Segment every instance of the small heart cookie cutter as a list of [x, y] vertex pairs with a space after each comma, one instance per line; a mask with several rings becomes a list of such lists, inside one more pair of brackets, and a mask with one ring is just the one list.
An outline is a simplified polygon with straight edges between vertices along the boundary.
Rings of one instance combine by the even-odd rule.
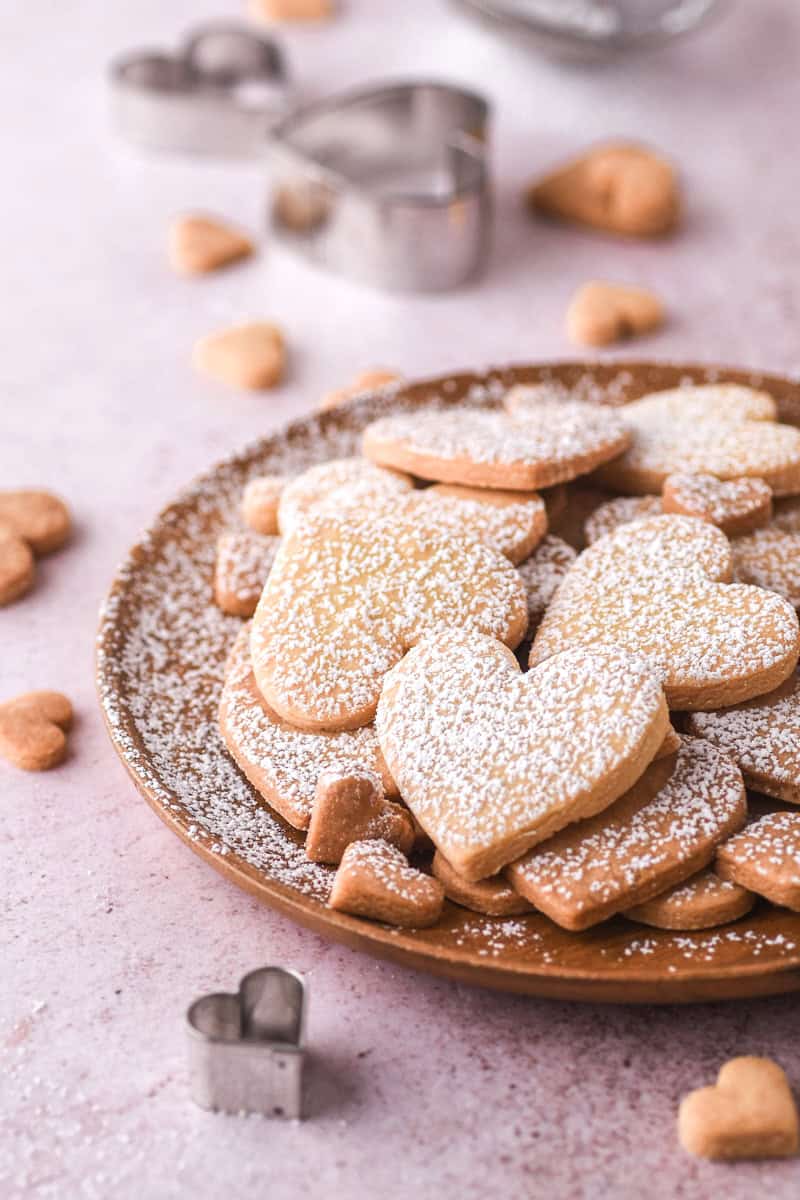
[[223, 22], [204, 25], [188, 35], [174, 55], [161, 50], [137, 50], [114, 61], [110, 69], [113, 115], [117, 128], [127, 139], [151, 149], [184, 151], [234, 157], [258, 156], [263, 153], [264, 137], [271, 125], [287, 113], [291, 95], [284, 55], [275, 41], [258, 36], [239, 24]]
[[491, 207], [486, 141], [490, 107], [480, 95], [454, 86], [424, 80], [370, 87], [328, 99], [290, 114], [274, 127], [267, 138], [272, 168], [270, 215], [275, 234], [315, 263], [389, 290], [437, 291], [459, 286], [477, 274], [486, 257]]
[[302, 1080], [304, 1060], [305, 984], [298, 973], [279, 967], [262, 967], [242, 977], [237, 993], [214, 993], [199, 998], [187, 1009], [186, 1022], [191, 1096], [201, 1108], [229, 1112], [251, 1112], [273, 1117], [298, 1118], [302, 1116]]

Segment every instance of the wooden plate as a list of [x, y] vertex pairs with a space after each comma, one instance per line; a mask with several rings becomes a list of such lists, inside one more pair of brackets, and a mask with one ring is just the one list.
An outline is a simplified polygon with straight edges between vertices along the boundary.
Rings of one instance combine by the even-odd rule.
[[364, 424], [389, 410], [406, 410], [432, 402], [491, 405], [511, 383], [557, 381], [605, 403], [623, 403], [647, 391], [688, 382], [729, 381], [764, 387], [775, 396], [783, 419], [799, 420], [800, 388], [785, 378], [710, 367], [631, 362], [596, 365], [569, 363], [508, 368], [481, 375], [463, 374], [408, 386], [392, 395], [366, 397], [345, 408], [303, 419], [217, 466], [162, 512], [118, 572], [102, 614], [98, 646], [98, 687], [111, 739], [143, 797], [174, 832], [218, 871], [274, 908], [326, 936], [378, 956], [466, 982], [541, 996], [613, 1002], [682, 1002], [777, 993], [800, 988], [800, 916], [762, 904], [735, 924], [699, 933], [674, 934], [634, 925], [620, 918], [582, 934], [569, 934], [538, 915], [508, 919], [482, 917], [447, 903], [442, 923], [426, 931], [399, 931], [327, 910], [324, 903], [333, 872], [305, 860], [301, 838], [262, 803], [231, 761], [216, 731], [216, 711], [226, 654], [241, 623], [222, 614], [210, 603], [215, 537], [222, 530], [239, 524], [237, 507], [244, 483], [256, 473], [295, 472], [318, 461], [356, 451]]

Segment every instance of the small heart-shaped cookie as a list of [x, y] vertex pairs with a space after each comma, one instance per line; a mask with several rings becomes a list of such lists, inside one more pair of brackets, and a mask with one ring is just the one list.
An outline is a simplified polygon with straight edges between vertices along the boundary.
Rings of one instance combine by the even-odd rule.
[[657, 928], [676, 930], [693, 930], [710, 928], [729, 923], [750, 911], [755, 901], [754, 894], [739, 885], [723, 880], [711, 870], [703, 870], [689, 879], [673, 886], [657, 896], [625, 911], [624, 915], [630, 920]]
[[277, 535], [279, 531], [278, 513], [281, 496], [289, 481], [285, 475], [266, 475], [254, 478], [247, 485], [244, 491], [240, 509], [243, 520], [255, 532], [267, 535]]
[[283, 337], [276, 325], [266, 322], [254, 322], [233, 327], [208, 336], [198, 342], [194, 348], [193, 363], [198, 370], [232, 387], [253, 390], [267, 389], [276, 386], [284, 376], [287, 356]]
[[590, 545], [616, 530], [623, 525], [662, 514], [662, 503], [657, 497], [645, 496], [626, 496], [613, 499], [599, 505], [584, 522], [585, 544]]
[[786, 1076], [778, 1064], [766, 1058], [743, 1056], [728, 1061], [720, 1070], [716, 1084], [689, 1093], [681, 1102], [678, 1120], [679, 1137], [684, 1148], [690, 1153], [700, 1157], [723, 1160], [754, 1159], [790, 1156], [798, 1152], [799, 1140], [798, 1113]]
[[722, 878], [738, 884], [768, 899], [774, 904], [800, 912], [800, 812], [773, 812], [761, 817], [722, 845], [717, 852], [715, 870]]
[[333, 909], [403, 927], [422, 928], [435, 924], [440, 917], [444, 900], [444, 889], [439, 881], [410, 866], [402, 852], [385, 841], [369, 840], [350, 843], [345, 851], [335, 877], [328, 904]]
[[670, 727], [660, 683], [641, 663], [613, 649], [564, 653], [523, 675], [513, 654], [497, 640], [475, 633], [443, 631], [419, 643], [385, 679], [375, 726], [385, 761], [409, 808], [453, 868], [469, 882], [485, 878], [564, 826], [605, 809], [635, 782], [659, 749]]
[[34, 771], [47, 770], [63, 761], [67, 748], [66, 732], [72, 723], [73, 711], [69, 700], [60, 693], [51, 691], [37, 691], [25, 694], [0, 704], [0, 754], [13, 764], [25, 770]]
[[60, 498], [49, 492], [36, 489], [0, 490], [0, 525], [26, 542], [37, 556], [49, 553], [61, 547], [69, 537], [72, 527], [70, 512], [66, 505]]
[[624, 417], [632, 432], [632, 444], [621, 456], [599, 468], [598, 479], [612, 490], [633, 494], [659, 494], [670, 474], [708, 474], [724, 480], [755, 476], [766, 482], [776, 496], [800, 493], [800, 429], [775, 422], [777, 409], [771, 395], [731, 383], [685, 387], [652, 393], [624, 406]]
[[35, 580], [35, 564], [33, 554], [27, 542], [16, 535], [10, 526], [0, 519], [0, 607], [11, 603], [30, 591]]
[[763, 480], [755, 477], [723, 480], [707, 474], [677, 474], [668, 476], [664, 483], [662, 495], [663, 512], [697, 517], [718, 526], [727, 536], [732, 537], [749, 533], [768, 524], [772, 514], [772, 491]]
[[371, 770], [351, 770], [346, 772], [326, 770], [319, 776], [305, 846], [307, 857], [312, 861], [335, 864], [339, 863], [348, 845], [355, 841], [381, 839], [408, 855], [415, 841], [415, 831], [409, 815], [401, 806], [385, 801], [382, 782]]
[[214, 598], [218, 607], [228, 614], [249, 618], [254, 614], [265, 583], [273, 563], [280, 541], [278, 537], [241, 531], [222, 534], [218, 540], [214, 578]]
[[498, 875], [478, 881], [468, 881], [458, 874], [447, 860], [440, 852], [436, 850], [432, 863], [433, 874], [442, 884], [447, 898], [459, 905], [470, 910], [492, 916], [512, 916], [530, 912], [533, 908], [526, 899], [515, 892], [502, 876]]
[[661, 326], [664, 320], [664, 309], [657, 296], [646, 289], [597, 281], [582, 284], [571, 301], [566, 314], [567, 333], [571, 340], [580, 345], [603, 345], [653, 331]]
[[178, 218], [170, 226], [168, 240], [168, 253], [170, 264], [176, 272], [186, 275], [193, 275], [207, 273], [251, 255], [254, 249], [252, 241], [230, 225], [216, 218], [199, 215], [186, 215]]
[[516, 570], [504, 557], [478, 542], [442, 530], [415, 525], [391, 516], [359, 517], [348, 512], [340, 519], [313, 516], [289, 531], [282, 541], [255, 614], [251, 637], [252, 663], [259, 689], [270, 707], [295, 726], [312, 730], [353, 728], [368, 723], [375, 713], [384, 676], [423, 635], [448, 628], [477, 629], [515, 647], [523, 638], [527, 624], [527, 608], [523, 585]]
[[694, 518], [665, 515], [634, 522], [601, 539], [581, 555], [558, 590], [536, 634], [531, 651], [532, 666], [571, 647], [611, 645], [646, 658], [652, 669], [661, 674], [669, 706], [674, 709], [712, 709], [731, 705], [772, 690], [793, 672], [800, 649], [800, 628], [794, 610], [785, 600], [760, 588], [727, 583], [732, 574], [729, 541], [717, 528]]
[[301, 520], [310, 515], [336, 514], [344, 508], [366, 514], [373, 513], [375, 506], [380, 506], [381, 511], [401, 497], [413, 491], [413, 481], [407, 474], [378, 467], [367, 459], [356, 456], [330, 460], [313, 466], [294, 478], [281, 493], [278, 511], [278, 523], [280, 531], [286, 534]]

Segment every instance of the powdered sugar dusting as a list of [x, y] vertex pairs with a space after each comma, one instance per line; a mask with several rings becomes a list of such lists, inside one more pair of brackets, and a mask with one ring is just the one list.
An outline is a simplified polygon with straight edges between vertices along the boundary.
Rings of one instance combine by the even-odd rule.
[[590, 545], [614, 531], [622, 525], [650, 517], [660, 515], [662, 511], [660, 498], [648, 496], [640, 497], [639, 496], [616, 498], [598, 506], [587, 519], [584, 527], [586, 542]]
[[796, 609], [800, 608], [800, 534], [773, 527], [757, 530], [752, 533], [733, 539], [732, 546], [735, 579], [740, 582], [755, 585], [776, 593], [790, 602]]
[[548, 535], [543, 540], [533, 555], [518, 567], [526, 592], [529, 621], [529, 634], [537, 628], [557, 588], [575, 561], [577, 554], [574, 548], [557, 536]]

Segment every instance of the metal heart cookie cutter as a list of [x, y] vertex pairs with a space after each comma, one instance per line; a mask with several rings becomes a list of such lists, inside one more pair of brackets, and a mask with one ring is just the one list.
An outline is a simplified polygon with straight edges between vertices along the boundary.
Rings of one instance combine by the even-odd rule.
[[113, 115], [119, 131], [133, 142], [156, 150], [175, 150], [237, 157], [262, 155], [265, 135], [271, 125], [287, 113], [290, 95], [286, 64], [278, 44], [232, 22], [205, 25], [186, 38], [175, 55], [158, 50], [137, 50], [113, 62], [110, 69]]
[[491, 204], [486, 144], [489, 107], [480, 95], [441, 83], [414, 81], [366, 88], [305, 107], [280, 121], [267, 137], [272, 168], [270, 212], [274, 233], [314, 262], [379, 287], [395, 290], [441, 290], [459, 286], [477, 273], [486, 257]]
[[304, 1057], [305, 986], [300, 974], [278, 967], [264, 967], [248, 974], [241, 980], [237, 994], [217, 993], [201, 997], [189, 1007], [186, 1017], [191, 1096], [201, 1108], [231, 1112], [250, 1112], [275, 1117], [298, 1118], [302, 1115], [302, 1080]]

